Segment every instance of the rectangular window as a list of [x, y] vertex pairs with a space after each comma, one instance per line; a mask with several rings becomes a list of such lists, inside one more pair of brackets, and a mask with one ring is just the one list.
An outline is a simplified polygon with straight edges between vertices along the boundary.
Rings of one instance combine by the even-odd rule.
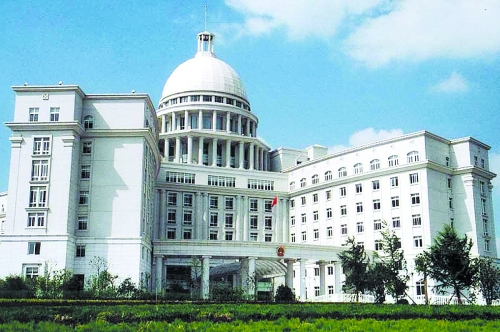
[[416, 282], [416, 294], [417, 296], [421, 296], [425, 295], [425, 285], [423, 281], [420, 281]]
[[327, 237], [330, 238], [333, 236], [333, 227], [329, 226], [328, 228], [327, 226]]
[[296, 225], [295, 224], [295, 216], [292, 216], [290, 217], [291, 225], [292, 226]]
[[218, 213], [214, 212], [210, 213], [210, 227], [218, 227]]
[[218, 231], [216, 230], [210, 230], [209, 233], [209, 240], [218, 240]]
[[88, 205], [89, 201], [89, 191], [80, 191], [79, 196], [79, 204], [82, 205]]
[[485, 166], [485, 160], [483, 159], [481, 159], [481, 168], [483, 168], [484, 170]]
[[203, 95], [203, 102], [211, 102], [212, 100], [212, 96], [208, 95]]
[[45, 213], [43, 212], [38, 212], [36, 213], [28, 213], [28, 218], [27, 227], [45, 227]]
[[420, 204], [420, 198], [419, 193], [413, 193], [415, 194], [411, 194], [411, 203], [412, 205], [416, 205]]
[[319, 238], [319, 229], [315, 229], [313, 230], [314, 236], [314, 240], [318, 240]]
[[39, 108], [29, 108], [29, 122], [38, 122]]
[[82, 144], [82, 154], [86, 154], [87, 155], [92, 153], [92, 142], [88, 141], [84, 141]]
[[237, 178], [233, 177], [217, 176], [209, 175], [208, 178], [208, 184], [209, 186], [228, 187], [235, 187], [235, 179]]
[[317, 211], [313, 211], [313, 221], [316, 222], [319, 220], [319, 212]]
[[226, 231], [225, 234], [225, 240], [228, 241], [233, 241], [234, 236], [234, 232], [232, 231]]
[[364, 231], [364, 227], [363, 222], [357, 222], [357, 232], [359, 233], [363, 233]]
[[314, 268], [314, 276], [320, 276], [320, 272], [319, 268]]
[[313, 203], [317, 203], [318, 201], [318, 194], [316, 193], [314, 194], [313, 195]]
[[270, 213], [271, 211], [272, 213], [272, 200], [265, 200], [264, 203], [264, 212]]
[[331, 190], [327, 190], [325, 194], [326, 194], [326, 199], [327, 201], [331, 200], [332, 195]]
[[306, 197], [304, 196], [301, 197], [301, 202], [302, 206], [306, 205]]
[[225, 228], [233, 228], [234, 226], [234, 215], [231, 213], [225, 215]]
[[401, 217], [393, 217], [392, 220], [393, 228], [397, 228], [401, 227], [400, 218]]
[[490, 240], [488, 239], [484, 239], [484, 250], [486, 251], [490, 251]]
[[264, 222], [265, 224], [265, 230], [271, 230], [273, 229], [272, 224], [272, 216], [265, 216]]
[[306, 215], [304, 212], [302, 215], [301, 213], [301, 220], [302, 224], [305, 224], [307, 220]]
[[50, 153], [50, 137], [36, 137], [35, 139], [34, 137], [33, 155], [49, 155]]
[[489, 236], [488, 224], [488, 220], [487, 219], [483, 219], [483, 235], [485, 236]]
[[225, 209], [228, 210], [233, 210], [234, 208], [234, 197], [225, 197]]
[[373, 209], [376, 210], [380, 210], [381, 206], [380, 199], [376, 199], [374, 200], [373, 201]]
[[481, 181], [479, 182], [480, 186], [480, 193], [481, 195], [485, 195], [485, 182], [483, 181]]
[[39, 275], [39, 270], [38, 266], [26, 266], [25, 269], [25, 277], [28, 279], [33, 279], [38, 277]]
[[59, 114], [60, 108], [58, 107], [51, 107], [50, 110], [50, 121], [55, 122], [59, 121]]
[[274, 181], [270, 180], [248, 179], [248, 189], [265, 190], [269, 191], [273, 191], [274, 189]]
[[166, 176], [166, 182], [169, 183], [177, 183], [194, 184], [195, 182], [195, 174], [191, 173], [187, 173], [175, 172], [167, 171]]
[[[486, 199], [481, 199], [481, 207], [482, 215], [487, 215]], [[450, 197], [450, 208], [452, 208], [451, 199]]]
[[192, 207], [193, 205], [193, 194], [189, 193], [184, 193], [183, 196], [183, 203], [184, 207]]
[[76, 257], [85, 257], [86, 246], [84, 245], [76, 245]]
[[358, 213], [362, 213], [363, 211], [363, 206], [362, 202], [358, 202], [357, 204], [356, 202], [356, 212]]
[[450, 197], [449, 200], [449, 208], [452, 209], [453, 209], [453, 198]]
[[327, 208], [326, 211], [326, 215], [327, 219], [331, 219], [332, 217], [332, 208]]
[[345, 197], [346, 195], [346, 187], [342, 187], [340, 188], [339, 189], [339, 193], [340, 197]]
[[342, 224], [340, 225], [341, 229], [341, 233], [342, 235], [346, 235], [347, 233], [347, 224]]
[[171, 240], [175, 240], [176, 238], [176, 229], [174, 228], [167, 228], [167, 239]]
[[28, 242], [28, 255], [40, 255], [41, 243], [42, 242]]
[[447, 185], [448, 189], [451, 189], [452, 185], [452, 179], [451, 178], [447, 178]]
[[290, 208], [292, 208], [292, 210], [295, 206], [295, 200], [291, 199], [293, 200], [290, 200]]
[[357, 194], [362, 193], [362, 184], [356, 184], [355, 186], [356, 192]]
[[317, 298], [320, 294], [320, 287], [318, 286], [314, 286], [314, 293]]
[[327, 275], [333, 275], [334, 273], [334, 267], [332, 266], [328, 266], [327, 269]]
[[258, 200], [256, 199], [250, 199], [250, 205], [249, 203], [250, 208], [250, 212], [257, 212], [258, 210]]
[[184, 210], [183, 215], [183, 224], [187, 225], [191, 225], [193, 221], [193, 211], [191, 210]]
[[382, 241], [380, 240], [375, 240], [374, 244], [375, 250], [379, 251], [383, 249], [382, 245]]
[[88, 217], [86, 216], [78, 216], [77, 221], [77, 230], [82, 231], [84, 231], [88, 230]]
[[398, 187], [398, 177], [391, 177], [390, 179], [390, 183], [391, 187]]
[[392, 208], [400, 207], [399, 206], [399, 196], [393, 196], [395, 197], [391, 197]]
[[251, 215], [250, 218], [250, 229], [258, 229], [258, 216], [254, 215]]
[[291, 242], [294, 243], [296, 242], [296, 238], [295, 233], [292, 233], [291, 236]]
[[258, 241], [258, 233], [250, 233], [249, 239], [251, 240], [249, 241], [254, 241], [254, 242]]
[[382, 228], [382, 223], [380, 219], [376, 219], [378, 220], [374, 220], [374, 230], [377, 231], [381, 230]]
[[176, 206], [177, 204], [177, 193], [173, 192], [168, 192], [167, 197], [167, 204], [171, 206]]
[[33, 160], [32, 162], [31, 177], [31, 181], [47, 181], [48, 179], [49, 169], [48, 160]]
[[307, 236], [306, 231], [302, 231], [301, 234], [302, 242], [306, 242], [307, 240]]
[[174, 209], [168, 209], [167, 214], [167, 223], [171, 224], [175, 224], [176, 222], [176, 210]]
[[380, 189], [380, 187], [379, 180], [375, 180], [373, 181], [372, 182], [372, 189], [375, 191]]
[[419, 180], [418, 173], [413, 173], [409, 175], [410, 180], [410, 184], [415, 184], [419, 182]]
[[421, 215], [419, 214], [414, 214], [416, 215], [412, 215], [412, 220], [413, 226], [421, 226]]
[[183, 238], [184, 240], [188, 240], [192, 239], [192, 230], [190, 229], [184, 229], [183, 234]]
[[348, 215], [347, 214], [347, 210], [346, 205], [344, 205], [340, 206], [341, 217], [342, 216]]
[[87, 180], [90, 179], [91, 174], [90, 171], [90, 165], [82, 165], [81, 167], [80, 178], [83, 179]]
[[199, 102], [200, 100], [200, 96], [198, 95], [191, 95], [190, 97], [190, 101], [193, 102]]
[[47, 205], [47, 187], [45, 186], [32, 186], [30, 189], [30, 196], [29, 207], [46, 207]]
[[218, 209], [218, 196], [210, 196], [209, 201], [210, 209]]
[[328, 294], [330, 295], [334, 294], [334, 286], [332, 285], [328, 285]]
[[413, 239], [414, 243], [414, 247], [417, 248], [422, 248], [423, 246], [423, 241], [422, 236], [414, 236]]

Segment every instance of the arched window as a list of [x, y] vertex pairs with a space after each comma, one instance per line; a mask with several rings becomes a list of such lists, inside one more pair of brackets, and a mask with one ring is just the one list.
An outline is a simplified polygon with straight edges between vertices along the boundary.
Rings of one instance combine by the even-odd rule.
[[339, 178], [347, 176], [347, 169], [344, 167], [342, 167], [338, 169], [338, 174]]
[[83, 120], [84, 128], [87, 129], [92, 129], [93, 127], [93, 117], [90, 115], [88, 115], [84, 117], [84, 122]]
[[315, 184], [319, 183], [319, 176], [316, 174], [312, 176], [312, 184]]
[[325, 181], [329, 181], [332, 180], [333, 176], [332, 177], [332, 173], [331, 171], [327, 171], [326, 173], [325, 171]]
[[354, 174], [358, 174], [363, 173], [363, 167], [362, 163], [358, 163], [354, 165]]
[[419, 152], [417, 151], [412, 151], [407, 154], [407, 162], [409, 163], [418, 162], [419, 160]]
[[375, 159], [370, 162], [370, 170], [376, 170], [380, 169], [380, 163], [379, 159]]
[[306, 178], [302, 178], [300, 181], [300, 187], [302, 188], [306, 186]]
[[293, 181], [292, 182], [291, 181], [289, 185], [290, 191], [296, 190], [295, 189], [295, 182]]
[[398, 157], [397, 155], [393, 155], [388, 158], [388, 163], [389, 167], [392, 167], [400, 165], [399, 164]]

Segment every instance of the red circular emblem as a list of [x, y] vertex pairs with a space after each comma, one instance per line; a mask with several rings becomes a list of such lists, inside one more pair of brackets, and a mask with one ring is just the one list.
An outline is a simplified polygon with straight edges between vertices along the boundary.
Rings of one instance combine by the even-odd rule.
[[284, 256], [285, 250], [283, 246], [279, 246], [277, 249], [277, 256], [281, 257]]

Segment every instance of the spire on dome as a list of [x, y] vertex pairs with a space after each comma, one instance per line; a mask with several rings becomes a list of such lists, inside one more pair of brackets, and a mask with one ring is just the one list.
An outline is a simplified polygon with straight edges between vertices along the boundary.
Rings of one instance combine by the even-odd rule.
[[211, 54], [209, 55], [215, 56], [214, 51], [213, 53], [214, 39], [215, 35], [214, 34], [207, 31], [203, 31], [205, 32], [202, 32], [197, 35], [198, 39], [198, 53]]

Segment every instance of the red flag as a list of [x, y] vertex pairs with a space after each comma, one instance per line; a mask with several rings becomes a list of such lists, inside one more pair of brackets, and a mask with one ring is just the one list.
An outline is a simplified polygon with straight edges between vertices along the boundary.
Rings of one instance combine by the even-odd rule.
[[279, 197], [275, 196], [272, 201], [271, 205], [272, 209], [274, 206], [278, 204], [278, 198]]

